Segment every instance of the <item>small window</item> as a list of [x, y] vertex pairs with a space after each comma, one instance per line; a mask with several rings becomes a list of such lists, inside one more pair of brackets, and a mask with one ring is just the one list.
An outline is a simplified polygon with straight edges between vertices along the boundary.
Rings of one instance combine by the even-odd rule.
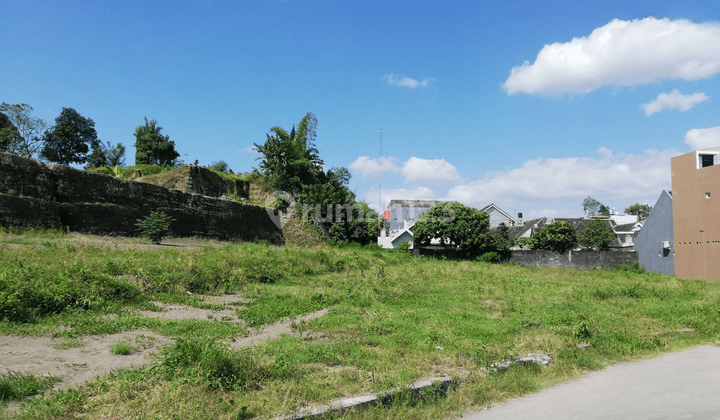
[[706, 167], [713, 166], [714, 164], [714, 155], [701, 155], [701, 164], [703, 168]]
[[712, 198], [711, 197], [711, 193], [710, 192], [706, 192], [705, 194], [705, 198], [708, 199]]

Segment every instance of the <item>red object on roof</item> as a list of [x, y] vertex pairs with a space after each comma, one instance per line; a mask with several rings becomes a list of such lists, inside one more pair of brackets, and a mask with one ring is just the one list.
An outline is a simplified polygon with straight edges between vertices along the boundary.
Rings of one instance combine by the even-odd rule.
[[390, 210], [385, 210], [383, 215], [384, 219], [390, 219]]

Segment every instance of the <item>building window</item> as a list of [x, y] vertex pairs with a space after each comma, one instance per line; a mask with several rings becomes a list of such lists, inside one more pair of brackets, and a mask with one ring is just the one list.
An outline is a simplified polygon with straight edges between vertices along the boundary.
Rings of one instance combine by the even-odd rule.
[[703, 168], [706, 167], [713, 166], [713, 160], [714, 156], [712, 155], [701, 155], [701, 164]]

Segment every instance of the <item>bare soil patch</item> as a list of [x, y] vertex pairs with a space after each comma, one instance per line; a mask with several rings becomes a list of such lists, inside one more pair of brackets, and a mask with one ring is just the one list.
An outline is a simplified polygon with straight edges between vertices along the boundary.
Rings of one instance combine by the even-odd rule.
[[[329, 309], [325, 308], [296, 318], [292, 320], [285, 320], [267, 326], [261, 329], [254, 334], [246, 337], [238, 338], [228, 343], [231, 348], [236, 349], [248, 348], [265, 341], [277, 338], [284, 334], [286, 334], [300, 337], [302, 334], [292, 330], [292, 325], [295, 323], [304, 322], [321, 317], [327, 313]], [[311, 333], [307, 337], [314, 336], [311, 338], [318, 338], [317, 334]]]
[[[166, 337], [146, 330], [135, 331], [99, 336], [86, 336], [81, 339], [82, 347], [59, 348], [64, 340], [47, 337], [29, 337], [0, 335], [0, 375], [5, 375], [9, 372], [55, 376], [61, 379], [52, 389], [66, 388], [121, 368], [138, 367], [152, 362], [151, 355], [156, 352], [170, 340]], [[111, 346], [122, 341], [132, 344], [133, 350], [129, 355], [116, 355], [111, 352]]]

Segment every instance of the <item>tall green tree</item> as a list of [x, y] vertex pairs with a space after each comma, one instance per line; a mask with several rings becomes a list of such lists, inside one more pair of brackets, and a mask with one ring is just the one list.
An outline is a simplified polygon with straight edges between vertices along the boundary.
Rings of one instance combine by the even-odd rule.
[[114, 146], [108, 141], [106, 146], [103, 146], [104, 151], [106, 160], [108, 166], [112, 167], [117, 166], [123, 166], [125, 163], [125, 155], [126, 147], [122, 143], [118, 143]]
[[609, 215], [609, 208], [592, 197], [588, 196], [582, 203], [584, 212], [586, 217], [590, 217], [598, 215]]
[[583, 248], [588, 249], [609, 250], [609, 245], [615, 241], [617, 237], [613, 230], [608, 227], [603, 220], [591, 220], [585, 227], [584, 231], [578, 238], [578, 242]]
[[652, 210], [652, 206], [645, 204], [636, 203], [625, 209], [625, 213], [631, 215], [637, 215], [639, 221], [644, 221], [649, 215]]
[[557, 221], [548, 225], [532, 236], [532, 243], [533, 249], [554, 251], [564, 253], [576, 247], [578, 243], [577, 235], [572, 225], [563, 221]]
[[174, 166], [180, 154], [175, 149], [175, 142], [170, 140], [169, 136], [161, 134], [162, 127], [160, 127], [154, 119], [149, 121], [145, 116], [145, 124], [137, 127], [134, 134], [136, 141], [134, 145], [136, 149], [135, 164], [159, 165], [164, 166]]
[[63, 107], [61, 113], [55, 120], [55, 125], [51, 129], [46, 131], [43, 138], [45, 143], [40, 153], [41, 157], [49, 161], [63, 164], [78, 163], [85, 163], [88, 159], [88, 152], [100, 146], [100, 142], [97, 137], [97, 133], [94, 127], [95, 123], [92, 119], [84, 117], [72, 108], [67, 108]]
[[10, 149], [10, 144], [14, 143], [19, 134], [17, 130], [6, 115], [0, 112], [0, 152], [6, 152]]
[[3, 102], [0, 106], [0, 111], [4, 116], [2, 124], [0, 128], [0, 150], [6, 151], [28, 157], [33, 157], [39, 152], [43, 145], [42, 133], [48, 127], [44, 120], [32, 116], [33, 107], [26, 104], [16, 104], [12, 105]]
[[317, 120], [312, 113], [307, 113], [298, 126], [297, 132], [294, 126], [290, 133], [280, 127], [272, 127], [267, 135], [266, 141], [261, 145], [255, 142], [254, 147], [262, 155], [257, 159], [261, 161], [257, 169], [271, 188], [284, 191], [296, 196], [302, 193], [304, 186], [313, 185], [324, 180], [323, 164], [315, 144]]
[[459, 250], [471, 253], [483, 253], [497, 250], [496, 240], [500, 236], [490, 232], [489, 216], [485, 213], [474, 208], [468, 207], [456, 202], [449, 202], [431, 208], [420, 215], [415, 225], [414, 235], [415, 243], [421, 245], [429, 245], [433, 239], [439, 239], [444, 246], [456, 246]]

